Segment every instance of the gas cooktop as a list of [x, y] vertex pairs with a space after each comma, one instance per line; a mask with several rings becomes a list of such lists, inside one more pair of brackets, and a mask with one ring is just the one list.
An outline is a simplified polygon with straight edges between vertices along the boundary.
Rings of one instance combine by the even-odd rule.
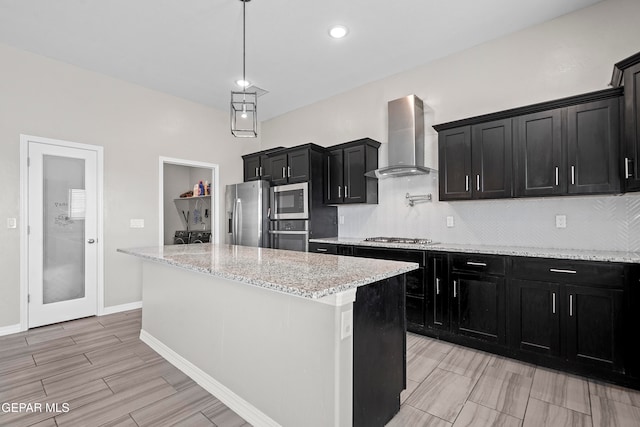
[[363, 240], [369, 242], [389, 243], [412, 244], [421, 245], [436, 244], [430, 239], [412, 238], [390, 237], [370, 237]]

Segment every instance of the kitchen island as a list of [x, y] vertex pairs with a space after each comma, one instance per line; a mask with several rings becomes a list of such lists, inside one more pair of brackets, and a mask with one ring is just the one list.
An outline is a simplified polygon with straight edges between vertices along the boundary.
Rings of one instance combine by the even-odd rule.
[[418, 268], [416, 263], [363, 259], [241, 246], [202, 244], [118, 250], [143, 259], [143, 307], [141, 339], [253, 425], [316, 426], [384, 425], [400, 408], [399, 395], [406, 383], [405, 352], [405, 273]]

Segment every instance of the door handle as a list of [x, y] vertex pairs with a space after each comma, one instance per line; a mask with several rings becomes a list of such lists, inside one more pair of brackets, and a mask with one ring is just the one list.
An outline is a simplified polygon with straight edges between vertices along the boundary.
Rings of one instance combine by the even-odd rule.
[[440, 279], [438, 278], [436, 278], [436, 295], [439, 295], [440, 293]]
[[454, 287], [453, 285], [453, 297], [456, 298], [457, 296], [457, 280], [454, 280], [453, 283]]
[[629, 179], [630, 177], [630, 169], [629, 164], [630, 160], [627, 156], [627, 158], [625, 158], [625, 179]]
[[289, 165], [287, 168], [287, 177], [290, 177], [291, 175], [291, 168]]
[[262, 171], [262, 166], [260, 166], [259, 169], [259, 176], [262, 176], [263, 172]]
[[338, 198], [339, 198], [343, 197], [341, 195], [341, 186], [338, 186]]
[[476, 187], [477, 191], [480, 191], [480, 175], [478, 174], [476, 178]]
[[572, 165], [571, 168], [571, 184], [574, 185], [575, 183], [575, 166]]
[[573, 296], [571, 293], [569, 296], [569, 314], [571, 318], [573, 315]]
[[556, 312], [556, 294], [554, 291], [552, 294], [552, 314], [555, 314]]
[[255, 177], [258, 177], [259, 175], [258, 173], [259, 169], [257, 166], [255, 169]]
[[95, 243], [95, 239], [88, 239], [88, 243], [91, 244]]
[[282, 178], [285, 178], [286, 176], [286, 169], [283, 165], [282, 170]]
[[559, 167], [555, 167], [555, 185], [558, 186], [559, 184]]
[[468, 192], [469, 190], [469, 175], [465, 175], [465, 191]]
[[344, 187], [345, 191], [345, 198], [346, 198], [350, 197], [348, 195], [348, 186], [346, 186]]

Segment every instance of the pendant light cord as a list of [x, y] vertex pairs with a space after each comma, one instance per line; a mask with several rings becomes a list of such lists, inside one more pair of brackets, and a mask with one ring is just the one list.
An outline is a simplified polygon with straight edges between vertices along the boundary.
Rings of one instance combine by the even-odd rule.
[[246, 4], [247, 0], [242, 0], [243, 4], [243, 92], [247, 93], [246, 92], [247, 85], [246, 76]]

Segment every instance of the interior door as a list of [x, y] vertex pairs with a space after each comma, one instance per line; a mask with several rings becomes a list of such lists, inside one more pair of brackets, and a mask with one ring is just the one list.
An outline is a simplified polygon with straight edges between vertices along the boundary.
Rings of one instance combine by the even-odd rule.
[[97, 151], [29, 141], [28, 147], [29, 164], [28, 181], [28, 211], [29, 227], [28, 240], [29, 328], [94, 315], [97, 311]]

